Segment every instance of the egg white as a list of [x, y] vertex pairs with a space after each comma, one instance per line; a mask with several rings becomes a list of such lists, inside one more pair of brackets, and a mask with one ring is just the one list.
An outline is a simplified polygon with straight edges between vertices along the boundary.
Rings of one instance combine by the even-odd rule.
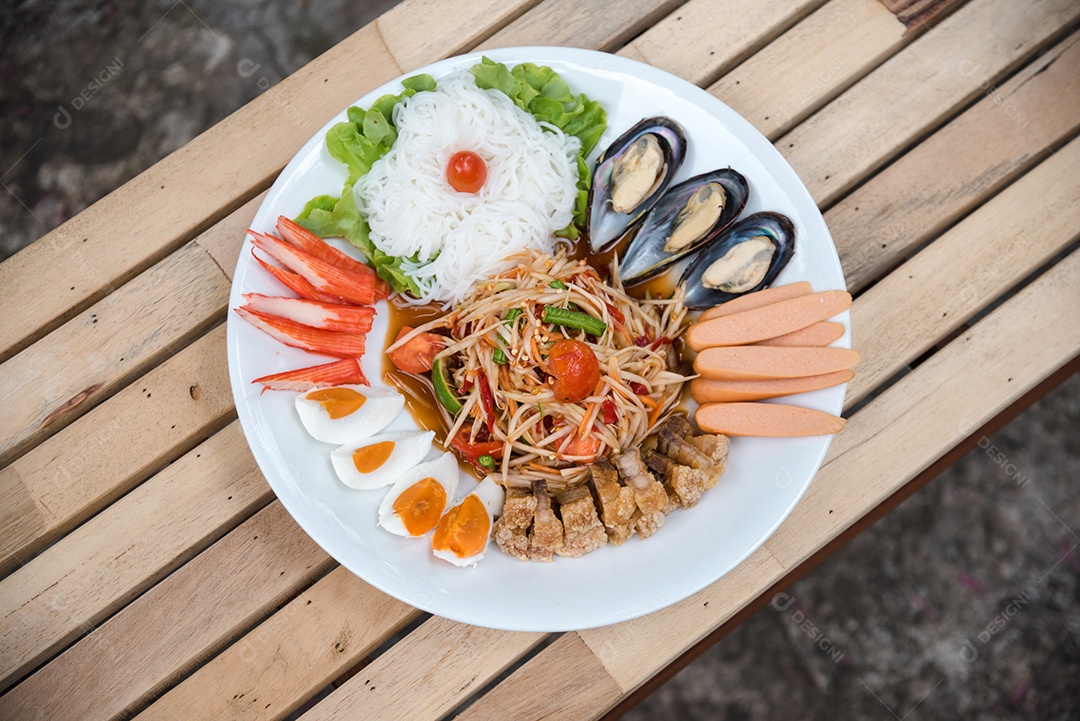
[[[505, 498], [505, 490], [489, 476], [477, 485], [469, 495], [474, 495], [480, 500], [488, 514], [489, 528], [495, 518], [501, 514]], [[478, 553], [464, 557], [458, 557], [453, 551], [432, 549], [433, 555], [460, 567], [473, 567], [484, 557], [490, 538], [490, 531], [483, 546]]]
[[[419, 463], [430, 452], [434, 431], [425, 432], [403, 432], [380, 434], [369, 437], [362, 442], [343, 445], [331, 452], [331, 459], [334, 469], [342, 483], [352, 488], [360, 490], [368, 490], [386, 487], [392, 484], [408, 470]], [[353, 460], [353, 453], [360, 448], [387, 441], [395, 443], [394, 448], [386, 462], [380, 467], [369, 473], [362, 473], [358, 471]]]
[[389, 532], [406, 537], [412, 537], [409, 533], [401, 519], [393, 509], [393, 505], [402, 492], [421, 480], [430, 477], [440, 484], [446, 492], [447, 506], [451, 503], [457, 490], [460, 472], [456, 457], [447, 451], [434, 460], [417, 465], [407, 471], [393, 484], [380, 504], [378, 518], [378, 525]]
[[320, 402], [307, 399], [307, 392], [296, 395], [296, 408], [304, 428], [317, 440], [328, 443], [339, 444], [357, 443], [381, 431], [392, 422], [404, 406], [404, 398], [396, 391], [372, 388], [361, 385], [345, 385], [337, 387], [352, 389], [365, 396], [367, 400], [358, 410], [347, 416], [332, 420]]

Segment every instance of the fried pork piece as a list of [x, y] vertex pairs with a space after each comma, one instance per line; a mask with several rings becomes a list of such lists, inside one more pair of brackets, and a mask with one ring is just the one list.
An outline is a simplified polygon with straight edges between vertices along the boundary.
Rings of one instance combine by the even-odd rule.
[[562, 491], [557, 495], [564, 532], [564, 542], [562, 548], [555, 551], [560, 555], [577, 558], [606, 544], [608, 539], [603, 525], [598, 517], [591, 493], [586, 486], [579, 486]]
[[668, 504], [667, 494], [662, 483], [656, 480], [645, 465], [637, 448], [633, 448], [617, 457], [616, 462], [620, 475], [628, 487], [633, 490], [636, 504], [640, 515], [635, 514], [631, 524], [642, 538], [646, 538], [656, 532], [663, 524], [665, 510]]
[[563, 525], [552, 509], [551, 502], [545, 481], [533, 481], [532, 490], [536, 503], [532, 529], [529, 534], [528, 556], [531, 560], [552, 561], [554, 553], [559, 552], [564, 543], [564, 534]]
[[728, 453], [729, 439], [726, 435], [718, 434], [702, 434], [691, 439], [690, 443], [712, 459], [716, 473], [709, 476], [706, 488], [713, 488], [718, 482], [720, 477], [726, 468], [726, 462]]
[[668, 427], [663, 427], [658, 434], [658, 451], [676, 463], [696, 469], [704, 469], [714, 465], [712, 458], [700, 450], [694, 445]]
[[493, 528], [495, 541], [504, 552], [521, 560], [529, 560], [529, 540], [527, 531], [533, 520], [537, 504], [536, 497], [522, 489], [512, 488], [508, 490], [503, 509], [503, 514], [495, 523]]
[[709, 467], [703, 469], [693, 468], [677, 463], [670, 458], [655, 451], [646, 452], [644, 459], [649, 468], [662, 475], [669, 500], [666, 512], [670, 513], [677, 506], [689, 508], [697, 504], [707, 487], [714, 470], [711, 460]]
[[695, 437], [695, 432], [693, 427], [685, 416], [681, 415], [672, 415], [665, 423], [665, 427], [673, 432], [680, 437], [688, 441]]
[[620, 546], [633, 532], [629, 522], [636, 507], [633, 491], [619, 483], [618, 471], [608, 460], [602, 460], [590, 466], [590, 482], [595, 490], [601, 518], [610, 541]]

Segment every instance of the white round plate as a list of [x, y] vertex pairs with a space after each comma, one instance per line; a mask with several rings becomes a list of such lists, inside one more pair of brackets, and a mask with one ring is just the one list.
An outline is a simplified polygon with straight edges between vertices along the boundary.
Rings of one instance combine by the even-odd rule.
[[[522, 562], [505, 555], [492, 544], [477, 568], [461, 569], [432, 557], [428, 541], [396, 537], [375, 526], [382, 491], [357, 491], [340, 484], [331, 468], [330, 447], [307, 436], [294, 410], [294, 392], [261, 392], [251, 381], [266, 374], [318, 364], [321, 358], [281, 345], [230, 312], [228, 324], [228, 354], [232, 387], [239, 418], [255, 459], [278, 497], [300, 526], [335, 559], [373, 586], [420, 609], [461, 622], [508, 630], [559, 631], [601, 626], [650, 613], [691, 595], [732, 570], [771, 535], [803, 495], [830, 445], [827, 437], [792, 439], [733, 438], [726, 474], [695, 508], [672, 512], [659, 533], [644, 541], [635, 536], [619, 548], [609, 545], [580, 559], [558, 558], [551, 564]], [[780, 211], [794, 220], [798, 238], [794, 257], [775, 284], [810, 279], [816, 291], [846, 287], [831, 237], [816, 204], [786, 161], [751, 124], [702, 89], [651, 66], [603, 53], [578, 49], [536, 47], [492, 50], [484, 54], [509, 65], [527, 62], [551, 66], [577, 91], [603, 103], [609, 127], [597, 147], [602, 148], [638, 120], [659, 114], [673, 117], [686, 127], [690, 153], [675, 181], [728, 164], [744, 174], [752, 187], [746, 214], [762, 210]], [[308, 141], [275, 181], [250, 227], [271, 232], [279, 214], [294, 217], [314, 195], [339, 195], [347, 173], [325, 150], [324, 137], [328, 127], [347, 118], [344, 110]], [[283, 289], [253, 262], [246, 240], [234, 276], [230, 307], [243, 305], [242, 292], [282, 295]], [[380, 369], [387, 325], [383, 302], [362, 365], [373, 386], [383, 386]], [[838, 415], [846, 387], [834, 387], [785, 400]], [[438, 62], [418, 70], [438, 78], [480, 62], [480, 52]], [[396, 80], [359, 99], [355, 104], [366, 108], [382, 94], [401, 92]], [[416, 428], [410, 416], [403, 412], [388, 431]], [[464, 477], [459, 497], [474, 484]], [[848, 332], [836, 345], [850, 347]]]

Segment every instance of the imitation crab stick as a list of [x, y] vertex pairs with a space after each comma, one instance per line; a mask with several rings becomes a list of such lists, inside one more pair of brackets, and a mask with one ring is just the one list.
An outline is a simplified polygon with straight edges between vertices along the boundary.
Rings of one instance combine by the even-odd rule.
[[823, 321], [790, 333], [761, 341], [755, 345], [794, 347], [824, 347], [841, 337], [844, 333], [844, 326], [839, 323]]
[[359, 357], [363, 356], [365, 349], [365, 335], [342, 333], [313, 328], [302, 324], [243, 306], [235, 309], [237, 313], [261, 330], [282, 343], [311, 352], [340, 358]]
[[327, 303], [346, 305], [347, 301], [331, 294], [321, 292], [302, 277], [291, 271], [275, 266], [260, 258], [252, 249], [252, 256], [258, 264], [288, 288], [304, 299]]
[[284, 265], [291, 271], [301, 276], [319, 291], [339, 296], [345, 300], [360, 305], [369, 305], [386, 296], [385, 283], [371, 275], [356, 272], [339, 267], [285, 242], [273, 236], [249, 230], [254, 245]]
[[255, 293], [248, 293], [243, 296], [247, 303], [245, 307], [319, 329], [356, 334], [365, 334], [371, 330], [375, 309], [370, 306], [349, 306], [323, 303], [302, 299], [279, 297], [272, 297]]
[[698, 378], [691, 381], [690, 388], [693, 399], [700, 404], [711, 402], [733, 402], [758, 400], [812, 391], [837, 385], [850, 381], [854, 376], [854, 370], [843, 370], [820, 375], [766, 380], [733, 380], [729, 381]]
[[325, 364], [267, 375], [256, 379], [251, 382], [261, 384], [268, 390], [305, 391], [320, 388], [342, 385], [370, 385], [362, 371], [359, 358], [346, 358]]
[[715, 346], [732, 346], [754, 343], [790, 333], [802, 329], [840, 313], [851, 307], [851, 296], [845, 291], [834, 290], [798, 296], [753, 309], [694, 323], [688, 330], [685, 337], [688, 346], [696, 351]]
[[859, 362], [859, 354], [853, 350], [829, 347], [821, 348], [795, 348], [760, 346], [741, 346], [708, 348], [700, 352], [694, 361], [694, 370], [703, 377], [720, 380], [761, 380], [819, 375], [851, 369]]
[[295, 246], [309, 253], [338, 267], [365, 275], [374, 276], [375, 272], [371, 267], [351, 257], [330, 245], [324, 240], [285, 216], [279, 216], [276, 226], [276, 230], [283, 239]]
[[811, 284], [807, 281], [803, 281], [782, 286], [777, 286], [750, 293], [736, 298], [703, 312], [699, 318], [699, 322], [758, 308], [774, 303], [803, 295], [811, 294], [812, 290]]
[[696, 409], [695, 418], [700, 429], [707, 433], [720, 433], [730, 436], [747, 436], [780, 437], [829, 435], [839, 432], [845, 425], [844, 419], [824, 412], [795, 406], [766, 403], [707, 403]]

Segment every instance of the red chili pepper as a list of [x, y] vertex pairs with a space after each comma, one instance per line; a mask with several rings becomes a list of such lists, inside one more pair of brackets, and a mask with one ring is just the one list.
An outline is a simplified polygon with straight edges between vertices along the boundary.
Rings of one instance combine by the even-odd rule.
[[646, 335], [641, 335], [634, 338], [633, 342], [635, 346], [642, 347], [646, 347], [650, 342], [650, 338]]
[[459, 390], [460, 394], [464, 394], [468, 392], [472, 388], [474, 384], [472, 378], [467, 378], [462, 384]]
[[609, 303], [606, 303], [607, 310], [614, 320], [621, 324], [625, 322], [625, 315], [619, 310], [615, 307]]
[[605, 399], [601, 406], [603, 422], [607, 425], [614, 424], [617, 420], [617, 410], [613, 401], [610, 399]]
[[663, 345], [672, 343], [672, 339], [666, 336], [662, 336], [654, 341], [650, 347], [654, 351]]
[[630, 385], [631, 388], [636, 395], [648, 395], [649, 391], [645, 385], [637, 382], [631, 382]]
[[481, 400], [488, 428], [493, 431], [495, 423], [495, 418], [494, 401], [486, 375], [482, 369], [478, 369], [477, 374], [477, 383], [479, 384]]

